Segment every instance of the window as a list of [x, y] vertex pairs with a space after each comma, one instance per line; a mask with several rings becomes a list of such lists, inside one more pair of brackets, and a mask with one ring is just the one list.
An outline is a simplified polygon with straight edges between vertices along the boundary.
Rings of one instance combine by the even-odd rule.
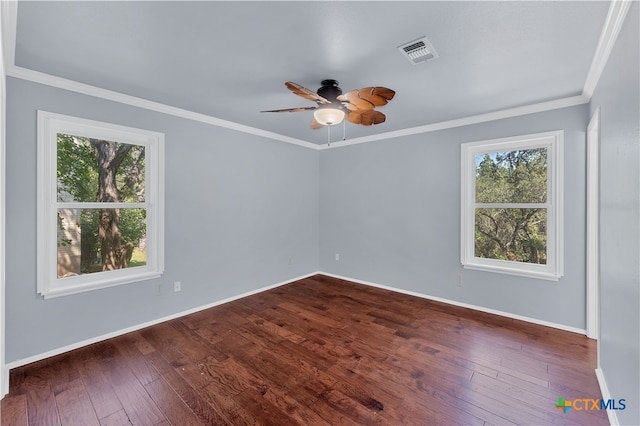
[[38, 111], [38, 275], [37, 284], [38, 292], [46, 298], [55, 297], [158, 277], [163, 273], [163, 182], [161, 175], [163, 166], [164, 134]]
[[563, 131], [556, 131], [518, 137], [462, 144], [461, 239], [461, 262], [465, 268], [553, 280], [557, 280], [563, 275], [562, 192], [562, 177]]

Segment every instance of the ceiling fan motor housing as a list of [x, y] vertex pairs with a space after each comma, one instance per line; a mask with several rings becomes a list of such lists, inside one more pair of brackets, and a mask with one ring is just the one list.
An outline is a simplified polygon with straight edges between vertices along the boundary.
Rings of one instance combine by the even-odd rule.
[[343, 93], [339, 86], [339, 82], [335, 80], [331, 79], [322, 80], [321, 84], [322, 86], [317, 90], [317, 94], [322, 97], [334, 103], [339, 103], [336, 98]]

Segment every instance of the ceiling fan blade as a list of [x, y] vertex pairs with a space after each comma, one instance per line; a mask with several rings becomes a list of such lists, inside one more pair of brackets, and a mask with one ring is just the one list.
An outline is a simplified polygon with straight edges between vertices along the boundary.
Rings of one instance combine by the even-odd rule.
[[347, 110], [352, 111], [361, 111], [356, 105], [352, 104], [345, 100], [341, 102], [343, 102], [343, 105]]
[[358, 96], [361, 98], [370, 102], [375, 106], [382, 106], [387, 104], [389, 100], [393, 99], [396, 92], [388, 88], [380, 87], [366, 87], [358, 90]]
[[323, 125], [318, 122], [315, 118], [313, 118], [310, 124], [311, 128], [314, 129], [318, 129], [324, 127]]
[[[343, 102], [349, 102], [346, 106], [349, 110], [370, 110], [376, 106], [367, 100], [361, 98], [358, 93], [358, 90], [353, 90], [337, 97], [336, 100]], [[348, 105], [351, 104], [351, 107]]]
[[362, 115], [361, 111], [357, 110], [355, 111], [349, 111], [346, 117], [349, 122], [355, 124], [361, 124], [362, 119]]
[[379, 124], [385, 122], [386, 116], [382, 113], [378, 111], [374, 110], [370, 110], [362, 113], [362, 120], [361, 124], [366, 126]]
[[[389, 101], [393, 99], [395, 95], [395, 91], [391, 89], [384, 87], [373, 87], [371, 88], [365, 88], [368, 90], [370, 89], [370, 93], [373, 95], [379, 96]], [[361, 89], [364, 90], [366, 89]]]
[[293, 82], [288, 81], [284, 84], [290, 91], [297, 95], [309, 100], [316, 102], [320, 104], [327, 104], [332, 103], [323, 97], [312, 91], [298, 84]]
[[386, 105], [395, 95], [395, 91], [384, 87], [368, 87], [351, 91], [337, 97], [337, 100], [344, 102], [349, 102], [344, 106], [351, 111], [360, 110], [370, 110], [378, 106]]
[[350, 122], [354, 124], [358, 124], [366, 126], [374, 125], [382, 123], [386, 121], [386, 116], [382, 113], [378, 111], [374, 110], [368, 110], [364, 111], [350, 111], [347, 118]]
[[314, 110], [318, 108], [317, 106], [314, 106], [310, 107], [301, 107], [291, 108], [281, 109], [271, 110], [259, 111], [262, 112], [297, 112], [310, 110]]

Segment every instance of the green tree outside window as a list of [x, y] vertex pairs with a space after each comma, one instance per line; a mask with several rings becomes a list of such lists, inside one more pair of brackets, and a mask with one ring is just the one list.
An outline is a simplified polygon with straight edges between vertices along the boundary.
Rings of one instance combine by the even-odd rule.
[[474, 252], [475, 257], [539, 264], [547, 264], [547, 209], [539, 206], [547, 202], [548, 181], [547, 176], [547, 148], [536, 148], [501, 152], [484, 153], [476, 156], [475, 197], [475, 229]]

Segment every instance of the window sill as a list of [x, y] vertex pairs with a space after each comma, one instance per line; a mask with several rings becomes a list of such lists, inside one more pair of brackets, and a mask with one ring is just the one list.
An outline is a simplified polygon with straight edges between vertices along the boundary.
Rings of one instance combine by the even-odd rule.
[[[39, 291], [40, 295], [47, 299], [70, 295], [137, 282], [161, 277], [162, 272], [154, 271], [150, 271], [142, 267], [143, 271], [133, 272], [129, 270], [122, 270], [123, 274], [119, 274], [119, 276], [112, 275], [121, 271], [111, 271], [104, 273], [96, 273], [90, 275], [90, 280], [87, 279], [88, 275], [84, 275], [66, 278], [51, 283], [49, 289]], [[103, 274], [108, 275], [108, 277], [99, 277]]]
[[[517, 276], [552, 281], [558, 281], [563, 275], [553, 273], [546, 270], [524, 269], [523, 268], [511, 267], [507, 265], [490, 265], [478, 263], [468, 263], [463, 265], [464, 269], [476, 270], [495, 273]], [[495, 261], [499, 263], [503, 261]], [[511, 262], [503, 262], [508, 264]]]

